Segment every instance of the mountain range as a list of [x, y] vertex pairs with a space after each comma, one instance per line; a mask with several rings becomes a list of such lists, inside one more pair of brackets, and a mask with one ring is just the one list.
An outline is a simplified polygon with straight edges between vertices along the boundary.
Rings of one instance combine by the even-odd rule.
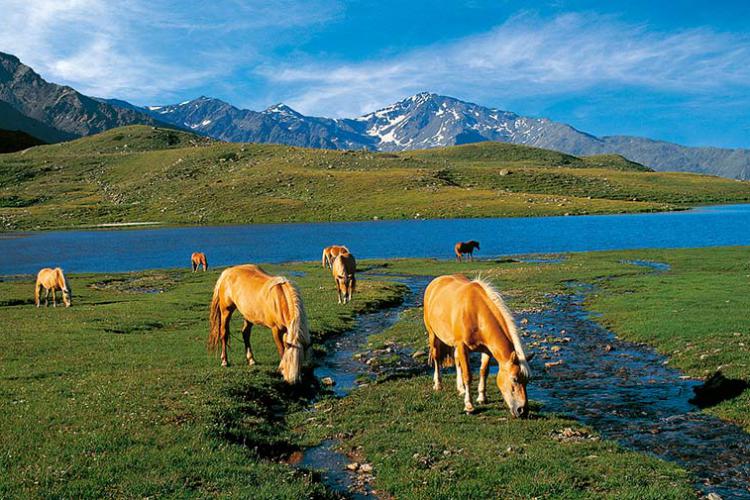
[[283, 104], [277, 104], [262, 111], [240, 109], [221, 100], [204, 96], [177, 104], [140, 107], [121, 100], [88, 97], [69, 87], [48, 83], [14, 56], [0, 52], [0, 129], [23, 131], [45, 142], [57, 142], [96, 133], [122, 125], [143, 124], [181, 128], [228, 142], [278, 143], [304, 147], [331, 149], [364, 149], [376, 151], [400, 151], [490, 141], [513, 143], [555, 150], [578, 156], [613, 153], [661, 171], [689, 171], [746, 180], [750, 178], [750, 150], [707, 147], [689, 147], [667, 142], [632, 136], [596, 136], [580, 131], [569, 125], [544, 118], [525, 117], [511, 112], [482, 106], [450, 97], [423, 92], [376, 111], [354, 118], [330, 118], [306, 116]]

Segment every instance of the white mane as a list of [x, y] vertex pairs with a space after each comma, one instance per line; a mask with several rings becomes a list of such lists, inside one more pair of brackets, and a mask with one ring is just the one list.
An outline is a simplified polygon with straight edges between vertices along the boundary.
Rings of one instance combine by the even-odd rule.
[[487, 281], [478, 276], [471, 281], [478, 284], [484, 289], [488, 296], [496, 306], [505, 320], [508, 328], [508, 333], [514, 346], [514, 349], [519, 360], [519, 364], [522, 372], [527, 379], [530, 378], [530, 368], [528, 364], [521, 339], [516, 327], [514, 318], [511, 312], [503, 300], [499, 292]]

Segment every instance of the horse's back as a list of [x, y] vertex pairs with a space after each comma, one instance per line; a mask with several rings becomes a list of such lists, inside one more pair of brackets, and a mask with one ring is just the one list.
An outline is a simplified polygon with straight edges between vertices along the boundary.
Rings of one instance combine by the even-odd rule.
[[351, 275], [355, 274], [356, 270], [356, 260], [354, 256], [347, 251], [341, 253], [335, 258], [333, 266], [333, 275]]
[[225, 302], [234, 304], [243, 316], [249, 321], [254, 323], [259, 322], [265, 324], [269, 322], [269, 312], [278, 301], [283, 301], [284, 292], [281, 287], [275, 287], [289, 282], [286, 278], [279, 276], [272, 276], [256, 265], [250, 264], [245, 264], [228, 268], [223, 271], [217, 284], [225, 298]]
[[490, 300], [481, 284], [462, 275], [445, 275], [437, 278], [430, 283], [425, 291], [424, 308], [425, 321], [437, 336], [450, 345], [460, 342], [471, 344], [476, 342], [470, 338], [478, 328], [480, 316], [486, 313], [491, 313], [489, 304]]
[[43, 268], [38, 272], [37, 277], [37, 285], [41, 284], [46, 288], [52, 288], [57, 282], [57, 272], [59, 268], [54, 269], [50, 268]]

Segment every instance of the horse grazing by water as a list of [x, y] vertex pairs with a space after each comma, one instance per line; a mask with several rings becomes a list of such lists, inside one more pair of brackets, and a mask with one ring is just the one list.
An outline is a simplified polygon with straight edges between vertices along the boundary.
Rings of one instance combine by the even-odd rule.
[[191, 260], [192, 272], [196, 272], [201, 265], [204, 272], [207, 271], [207, 260], [205, 254], [201, 252], [194, 252], [191, 256]]
[[352, 254], [347, 251], [339, 254], [335, 259], [332, 266], [332, 274], [336, 284], [339, 304], [343, 303], [345, 304], [351, 301], [352, 294], [356, 287], [356, 260]]
[[349, 249], [345, 246], [339, 245], [332, 245], [324, 248], [323, 250], [321, 263], [323, 268], [332, 268], [335, 258], [340, 254], [344, 252], [349, 253]]
[[467, 242], [459, 242], [455, 244], [454, 251], [458, 262], [462, 262], [462, 257], [464, 254], [468, 254], [469, 261], [473, 261], [473, 252], [475, 248], [478, 250], [480, 249], [480, 245], [478, 241], [471, 240]]
[[482, 404], [486, 402], [486, 383], [491, 355], [498, 363], [497, 385], [513, 416], [522, 417], [528, 414], [526, 387], [530, 374], [528, 362], [533, 356], [526, 357], [512, 316], [499, 294], [490, 284], [480, 279], [470, 280], [462, 275], [448, 275], [436, 278], [426, 288], [424, 300], [424, 321], [429, 337], [429, 361], [434, 363], [434, 388], [439, 391], [442, 387], [440, 368], [455, 363], [457, 374], [457, 389], [464, 397], [465, 412], [472, 412], [474, 408], [471, 401], [470, 386], [472, 380], [468, 353], [477, 351], [482, 353], [477, 403]]
[[229, 324], [231, 316], [236, 308], [244, 318], [242, 332], [248, 365], [252, 366], [255, 362], [250, 342], [251, 329], [254, 324], [259, 324], [270, 328], [281, 360], [279, 367], [285, 381], [293, 385], [301, 381], [303, 368], [309, 363], [311, 355], [311, 343], [304, 306], [298, 290], [289, 280], [281, 276], [272, 276], [266, 273], [258, 266], [247, 264], [228, 268], [223, 271], [216, 283], [210, 308], [210, 330], [208, 342], [210, 348], [215, 349], [221, 344], [221, 354], [222, 366], [228, 366], [227, 348], [229, 341]]
[[45, 306], [48, 306], [50, 291], [52, 294], [52, 299], [53, 307], [56, 307], [56, 292], [60, 289], [62, 296], [62, 300], [66, 307], [71, 306], [71, 290], [61, 268], [58, 267], [53, 269], [49, 268], [41, 269], [38, 273], [35, 288], [35, 303], [38, 308], [40, 305], [40, 293], [43, 288], [45, 292]]

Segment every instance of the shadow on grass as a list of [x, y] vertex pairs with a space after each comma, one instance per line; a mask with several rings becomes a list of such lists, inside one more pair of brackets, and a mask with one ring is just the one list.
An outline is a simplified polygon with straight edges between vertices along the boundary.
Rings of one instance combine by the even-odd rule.
[[714, 406], [724, 401], [733, 399], [741, 395], [750, 385], [747, 381], [739, 379], [731, 379], [724, 376], [720, 370], [711, 375], [702, 385], [692, 388], [696, 395], [688, 401], [702, 409]]

